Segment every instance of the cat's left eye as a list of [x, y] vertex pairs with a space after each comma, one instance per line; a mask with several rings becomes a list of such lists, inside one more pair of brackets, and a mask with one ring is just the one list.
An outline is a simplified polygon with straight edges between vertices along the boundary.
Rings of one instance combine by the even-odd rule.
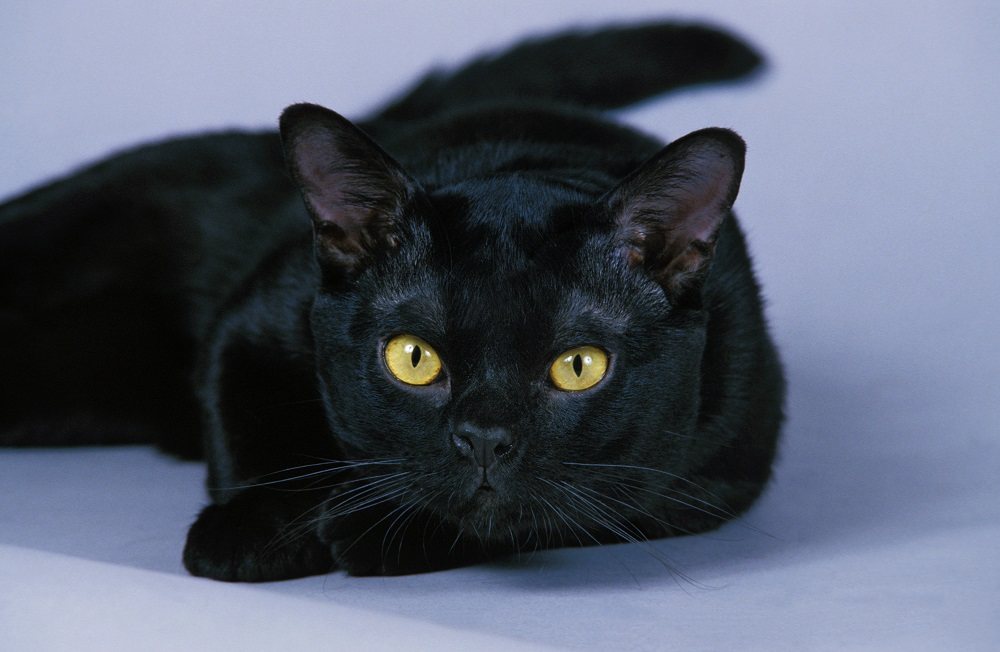
[[580, 391], [592, 387], [602, 380], [606, 374], [608, 365], [608, 355], [600, 349], [593, 346], [581, 346], [567, 351], [556, 358], [551, 365], [549, 375], [552, 382], [557, 388], [566, 391]]
[[440, 376], [442, 365], [438, 354], [427, 342], [413, 335], [404, 334], [393, 337], [386, 344], [383, 355], [386, 366], [393, 376], [406, 384], [419, 386], [428, 385], [433, 382]]

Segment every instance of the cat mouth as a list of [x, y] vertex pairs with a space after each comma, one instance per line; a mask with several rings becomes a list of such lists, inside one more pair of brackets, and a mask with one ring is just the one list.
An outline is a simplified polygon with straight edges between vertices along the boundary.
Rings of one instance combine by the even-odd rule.
[[479, 468], [472, 473], [456, 479], [465, 501], [474, 504], [483, 501], [495, 500], [504, 493], [502, 489], [504, 485], [503, 479], [497, 476], [496, 472], [492, 469]]
[[497, 488], [491, 483], [489, 470], [483, 469], [482, 474], [478, 480], [478, 486], [473, 490], [473, 495], [483, 492], [495, 493]]
[[513, 533], [520, 533], [524, 528], [518, 517], [519, 510], [508, 500], [503, 497], [502, 493], [492, 486], [483, 484], [472, 493], [458, 508], [453, 510], [450, 517], [459, 528], [483, 541], [502, 538], [507, 541]]
[[496, 511], [501, 501], [499, 493], [494, 487], [488, 484], [484, 483], [474, 490], [467, 500], [465, 510], [466, 513], [480, 511]]

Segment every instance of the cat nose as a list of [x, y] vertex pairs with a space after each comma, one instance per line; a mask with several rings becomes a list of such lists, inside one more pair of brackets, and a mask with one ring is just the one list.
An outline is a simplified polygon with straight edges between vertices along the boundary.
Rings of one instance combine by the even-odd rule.
[[467, 422], [458, 425], [452, 436], [452, 442], [456, 449], [465, 457], [471, 460], [484, 469], [488, 469], [495, 465], [498, 459], [510, 453], [513, 449], [514, 440], [509, 430], [501, 427], [483, 427]]

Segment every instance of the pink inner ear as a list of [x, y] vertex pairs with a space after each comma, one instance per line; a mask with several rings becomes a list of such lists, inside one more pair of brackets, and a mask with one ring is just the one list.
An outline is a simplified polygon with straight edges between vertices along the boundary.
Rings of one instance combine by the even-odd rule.
[[328, 171], [331, 158], [337, 155], [338, 149], [336, 141], [327, 130], [319, 127], [311, 127], [296, 135], [294, 146], [294, 160], [302, 181], [313, 183], [322, 182]]
[[714, 239], [715, 234], [728, 209], [725, 199], [731, 184], [731, 175], [728, 170], [712, 170], [718, 173], [701, 177], [678, 189], [666, 202], [674, 217], [666, 225], [672, 245], [682, 250], [691, 242], [709, 242]]
[[358, 269], [378, 250], [397, 246], [399, 223], [402, 208], [420, 189], [393, 159], [353, 123], [335, 113], [318, 105], [298, 104], [287, 108], [281, 118], [281, 135], [287, 158], [313, 220], [317, 256], [325, 270], [343, 277], [343, 272]]
[[407, 193], [407, 178], [381, 150], [353, 127], [337, 124], [313, 124], [305, 127], [296, 134], [291, 148], [293, 167], [312, 215], [317, 222], [337, 227], [330, 230], [353, 240], [362, 240], [363, 232], [382, 225], [389, 220], [400, 202], [404, 201]]
[[718, 230], [727, 215], [738, 188], [742, 164], [742, 141], [734, 134], [720, 130], [710, 130], [689, 135], [669, 146], [626, 181], [611, 195], [623, 237], [628, 244], [626, 255], [631, 266], [641, 264], [670, 294], [680, 294], [698, 282], [711, 259]]
[[353, 230], [350, 218], [345, 211], [345, 198], [342, 189], [347, 180], [345, 174], [337, 172], [338, 160], [341, 155], [337, 139], [328, 131], [320, 127], [312, 127], [297, 135], [293, 151], [293, 162], [307, 202], [315, 219], [334, 224], [346, 233]]
[[693, 242], [708, 243], [712, 241], [729, 208], [727, 200], [733, 181], [732, 161], [721, 152], [709, 150], [692, 154], [678, 165], [670, 166], [663, 178], [640, 184], [635, 190], [642, 193], [631, 203], [633, 209], [622, 213], [625, 219], [641, 222], [644, 233], [661, 236], [647, 238], [648, 243], [659, 241], [664, 250], [658, 253], [658, 258], [669, 260], [684, 253]]

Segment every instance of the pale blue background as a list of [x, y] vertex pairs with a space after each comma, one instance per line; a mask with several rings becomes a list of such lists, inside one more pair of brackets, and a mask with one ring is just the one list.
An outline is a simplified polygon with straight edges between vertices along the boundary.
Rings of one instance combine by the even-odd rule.
[[[0, 10], [0, 197], [8, 195], [123, 146], [162, 136], [211, 128], [272, 126], [284, 105], [303, 100], [323, 103], [348, 115], [359, 115], [434, 63], [453, 64], [472, 52], [552, 28], [667, 15], [706, 19], [733, 27], [759, 45], [772, 61], [769, 72], [753, 84], [699, 90], [630, 110], [623, 119], [667, 139], [710, 124], [735, 128], [749, 143], [748, 166], [737, 208], [750, 237], [790, 379], [789, 419], [774, 485], [746, 520], [766, 535], [736, 523], [713, 535], [656, 543], [656, 550], [694, 581], [678, 580], [639, 548], [548, 552], [519, 567], [486, 567], [401, 579], [351, 580], [338, 575], [249, 589], [183, 578], [178, 556], [184, 529], [201, 504], [200, 470], [139, 450], [41, 453], [0, 451], [0, 560], [0, 648], [6, 635], [16, 646], [122, 646], [238, 640], [278, 643], [266, 633], [284, 622], [304, 644], [362, 636], [359, 623], [375, 623], [370, 645], [462, 640], [472, 632], [551, 645], [603, 649], [997, 649], [1000, 645], [1000, 356], [1000, 180], [1000, 4], [989, 2], [749, 2], [718, 0], [668, 2], [347, 2], [231, 3], [8, 2]], [[37, 624], [61, 612], [63, 629]]]

